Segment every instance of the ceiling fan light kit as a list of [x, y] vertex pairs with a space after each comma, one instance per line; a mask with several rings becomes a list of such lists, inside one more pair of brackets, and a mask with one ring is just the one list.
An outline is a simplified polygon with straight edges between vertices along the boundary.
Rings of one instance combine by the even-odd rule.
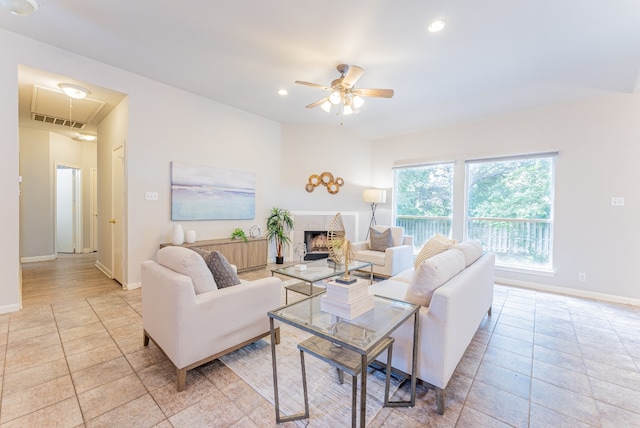
[[325, 111], [329, 113], [335, 110], [336, 114], [349, 115], [354, 113], [358, 113], [360, 108], [364, 105], [364, 97], [391, 98], [394, 94], [393, 89], [356, 89], [355, 84], [365, 71], [360, 67], [352, 65], [340, 64], [336, 68], [341, 75], [339, 78], [332, 81], [330, 86], [328, 86], [302, 81], [296, 81], [294, 83], [332, 92], [328, 96], [312, 103], [306, 106], [306, 108], [313, 108], [319, 106]]
[[39, 6], [35, 0], [0, 0], [0, 5], [5, 8], [9, 10], [13, 14], [19, 16], [27, 16], [31, 14], [37, 10]]

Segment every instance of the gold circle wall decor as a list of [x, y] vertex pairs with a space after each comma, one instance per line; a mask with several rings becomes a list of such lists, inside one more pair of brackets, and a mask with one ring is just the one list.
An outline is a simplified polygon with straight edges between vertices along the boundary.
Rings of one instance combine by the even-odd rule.
[[323, 172], [319, 175], [315, 174], [309, 175], [308, 182], [305, 186], [305, 190], [310, 193], [314, 191], [314, 189], [320, 185], [325, 186], [330, 194], [334, 194], [338, 193], [340, 188], [344, 185], [344, 179], [340, 177], [336, 177], [335, 180], [333, 174], [329, 172]]
[[323, 172], [320, 176], [321, 181], [323, 185], [328, 186], [328, 184], [333, 182], [334, 180], [334, 175], [329, 172]]

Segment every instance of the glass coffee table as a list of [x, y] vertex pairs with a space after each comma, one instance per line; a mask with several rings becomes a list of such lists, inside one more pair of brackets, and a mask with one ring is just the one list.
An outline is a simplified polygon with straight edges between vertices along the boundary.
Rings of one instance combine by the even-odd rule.
[[[286, 286], [285, 289], [285, 304], [288, 304], [288, 292], [291, 291], [302, 294], [306, 296], [313, 296], [324, 292], [326, 287], [314, 285], [315, 282], [339, 276], [344, 274], [346, 270], [344, 265], [331, 262], [325, 259], [304, 263], [306, 269], [301, 271], [298, 264], [271, 270], [272, 275], [277, 274], [300, 280], [302, 282]], [[349, 264], [349, 272], [353, 272], [357, 270], [362, 270], [368, 267], [370, 268], [370, 281], [373, 281], [373, 264], [369, 262], [354, 261]]]
[[[360, 426], [364, 427], [366, 422], [366, 407], [367, 369], [369, 362], [390, 345], [389, 340], [391, 333], [413, 316], [414, 326], [411, 373], [416, 373], [417, 353], [417, 335], [419, 328], [419, 305], [374, 295], [374, 308], [351, 320], [338, 317], [321, 309], [322, 293], [268, 312], [270, 322], [271, 336], [272, 365], [274, 384], [274, 400], [277, 423], [309, 418], [309, 414], [306, 399], [306, 384], [302, 384], [305, 397], [305, 412], [287, 416], [280, 416], [277, 367], [276, 360], [275, 327], [274, 322], [277, 320], [307, 332], [324, 341], [330, 342], [333, 346], [350, 351], [361, 359], [357, 366], [360, 371]], [[411, 400], [392, 402], [387, 402], [387, 388], [385, 388], [385, 406], [400, 407], [411, 407], [415, 405], [416, 376], [411, 374]], [[319, 357], [339, 368], [339, 363], [327, 352]]]

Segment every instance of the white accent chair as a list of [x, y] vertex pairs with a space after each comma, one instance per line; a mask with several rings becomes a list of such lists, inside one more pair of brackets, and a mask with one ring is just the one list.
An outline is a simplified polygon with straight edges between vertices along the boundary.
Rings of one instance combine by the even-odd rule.
[[373, 263], [373, 273], [378, 276], [391, 277], [413, 266], [413, 236], [404, 235], [404, 231], [403, 227], [378, 225], [371, 228], [383, 233], [386, 229], [390, 228], [393, 241], [393, 246], [386, 249], [384, 252], [372, 250], [369, 241], [354, 242], [351, 246], [357, 250], [355, 260]]
[[[269, 277], [219, 289], [213, 284], [213, 289], [197, 293], [194, 282], [210, 281], [213, 277], [204, 260], [200, 255], [183, 247], [166, 247], [159, 251], [158, 262], [150, 260], [141, 262], [142, 298], [144, 345], [148, 345], [150, 339], [161, 349], [177, 369], [177, 391], [185, 390], [187, 371], [256, 341], [270, 334], [270, 327], [267, 312], [281, 306], [281, 280], [276, 277]], [[276, 330], [276, 344], [280, 341], [279, 326]], [[170, 268], [160, 263], [169, 264]], [[190, 259], [185, 261], [182, 257]]]

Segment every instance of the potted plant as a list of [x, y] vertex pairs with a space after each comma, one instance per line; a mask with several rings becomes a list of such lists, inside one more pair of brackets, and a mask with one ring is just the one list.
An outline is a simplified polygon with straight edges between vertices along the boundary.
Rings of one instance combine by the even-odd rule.
[[241, 241], [246, 242], [249, 240], [248, 239], [245, 233], [242, 229], [238, 228], [235, 228], [232, 233], [231, 238], [231, 239], [238, 240], [243, 240]]
[[283, 208], [274, 207], [271, 211], [266, 223], [267, 239], [274, 242], [276, 247], [276, 264], [282, 264], [284, 259], [283, 256], [283, 246], [291, 242], [287, 232], [293, 228], [293, 220], [289, 211]]

